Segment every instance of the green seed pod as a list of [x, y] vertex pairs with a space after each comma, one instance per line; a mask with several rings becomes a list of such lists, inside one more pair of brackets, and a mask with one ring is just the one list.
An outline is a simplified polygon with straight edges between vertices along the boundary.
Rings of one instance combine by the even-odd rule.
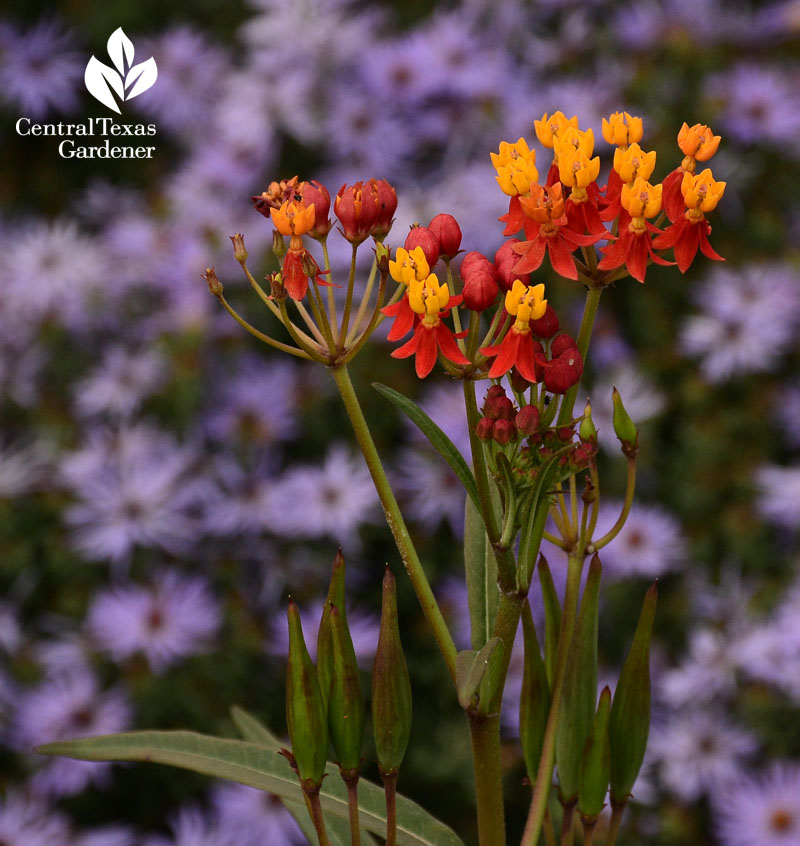
[[615, 433], [622, 445], [622, 449], [623, 453], [632, 457], [638, 452], [638, 431], [635, 425], [625, 409], [619, 393], [615, 386], [612, 393], [613, 409], [613, 425]]
[[327, 711], [327, 706], [333, 670], [333, 643], [330, 622], [330, 611], [331, 605], [336, 605], [347, 626], [345, 606], [345, 562], [340, 548], [337, 553], [333, 563], [331, 580], [326, 600], [324, 604], [317, 639], [317, 672], [324, 706]]
[[533, 785], [536, 780], [550, 706], [551, 696], [545, 666], [541, 653], [529, 604], [526, 602], [523, 608], [522, 617], [524, 644], [524, 661], [523, 676], [520, 700], [520, 739], [529, 779]]
[[604, 807], [610, 779], [611, 757], [608, 728], [611, 705], [611, 691], [607, 685], [601, 693], [592, 729], [584, 750], [580, 776], [578, 807], [582, 817], [586, 823], [592, 824]]
[[305, 645], [298, 606], [290, 599], [288, 611], [289, 637], [289, 654], [287, 666], [286, 712], [288, 729], [297, 770], [302, 782], [317, 785], [321, 783], [325, 769], [328, 745], [327, 723], [316, 672]]
[[410, 680], [400, 638], [397, 609], [395, 579], [387, 566], [383, 582], [382, 607], [380, 631], [372, 674], [372, 717], [375, 745], [380, 771], [385, 775], [396, 773], [402, 762], [410, 737], [412, 717], [412, 698]]
[[650, 646], [657, 601], [657, 584], [653, 583], [647, 592], [631, 647], [624, 663], [614, 695], [609, 724], [609, 735], [611, 747], [611, 799], [613, 805], [621, 805], [627, 801], [640, 770], [644, 757], [649, 733], [651, 698], [649, 659]]
[[540, 555], [537, 568], [545, 609], [545, 662], [548, 684], [552, 687], [555, 668], [558, 643], [561, 621], [561, 607], [547, 560], [544, 556]]
[[597, 430], [592, 418], [592, 409], [590, 400], [587, 400], [584, 411], [584, 415], [579, 427], [579, 436], [581, 440], [596, 446], [598, 441]]
[[335, 754], [343, 773], [357, 774], [360, 764], [362, 746], [366, 715], [366, 709], [355, 652], [346, 620], [337, 607], [332, 605], [329, 616], [332, 634], [334, 667], [328, 702], [328, 726]]
[[597, 650], [599, 587], [602, 567], [596, 553], [591, 562], [577, 619], [567, 665], [556, 732], [556, 759], [558, 768], [559, 796], [562, 804], [574, 803], [578, 796], [581, 765], [584, 748], [591, 732], [597, 698]]

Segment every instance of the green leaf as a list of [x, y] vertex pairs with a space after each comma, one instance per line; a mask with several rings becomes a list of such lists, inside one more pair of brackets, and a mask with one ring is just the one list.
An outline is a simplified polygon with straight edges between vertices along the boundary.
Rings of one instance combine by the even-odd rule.
[[[140, 731], [52, 743], [38, 748], [39, 754], [58, 755], [92, 761], [132, 761], [161, 763], [240, 783], [269, 792], [300, 805], [304, 801], [297, 776], [283, 757], [256, 743], [215, 737], [187, 731]], [[398, 831], [397, 843], [409, 846], [463, 846], [463, 842], [453, 831], [408, 799], [397, 796]], [[359, 784], [360, 825], [379, 836], [385, 836], [386, 820], [384, 790], [376, 785], [363, 780]], [[340, 777], [336, 765], [328, 764], [320, 795], [323, 811], [348, 819], [348, 810], [346, 787]]]
[[480, 649], [486, 644], [493, 630], [499, 599], [499, 592], [496, 560], [479, 510], [470, 498], [467, 498], [465, 509], [464, 549], [465, 571], [471, 629], [471, 644], [474, 649]]
[[456, 681], [459, 703], [465, 710], [471, 706], [480, 686], [481, 682], [489, 669], [498, 646], [503, 642], [497, 637], [492, 637], [481, 650], [465, 650], [458, 653], [456, 660]]
[[[243, 739], [252, 743], [274, 750], [282, 746], [281, 741], [253, 715], [238, 706], [232, 706], [231, 717]], [[331, 846], [351, 846], [351, 835], [348, 821], [329, 813], [324, 815], [327, 833]], [[314, 843], [316, 839], [316, 832], [305, 805], [282, 798], [283, 803], [295, 819], [310, 843]], [[361, 831], [362, 841], [373, 846], [376, 842], [368, 832]]]
[[544, 651], [548, 685], [552, 688], [554, 681], [559, 636], [561, 624], [562, 612], [561, 606], [548, 563], [544, 556], [540, 555], [537, 568], [545, 612], [545, 644]]
[[413, 401], [399, 392], [381, 383], [373, 382], [373, 387], [383, 396], [390, 401], [404, 413], [420, 430], [426, 437], [435, 450], [441, 455], [458, 477], [470, 498], [479, 507], [479, 500], [476, 482], [472, 472], [466, 461], [453, 443], [436, 423]]

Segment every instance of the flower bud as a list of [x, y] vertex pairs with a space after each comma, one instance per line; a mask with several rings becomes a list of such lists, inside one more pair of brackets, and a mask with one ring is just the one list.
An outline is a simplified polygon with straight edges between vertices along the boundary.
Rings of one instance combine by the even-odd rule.
[[326, 764], [328, 741], [327, 721], [316, 672], [311, 660], [304, 641], [299, 611], [296, 605], [290, 598], [288, 612], [289, 636], [289, 656], [287, 664], [286, 695], [286, 713], [288, 730], [296, 768], [301, 781], [313, 785], [319, 785], [322, 780]]
[[282, 267], [282, 283], [291, 298], [296, 301], [302, 300], [305, 296], [308, 288], [308, 276], [304, 262], [304, 251], [289, 250], [284, 257]]
[[234, 257], [237, 263], [243, 264], [247, 259], [248, 253], [245, 247], [243, 234], [239, 233], [235, 233], [233, 236], [229, 236], [234, 248]]
[[372, 717], [375, 747], [380, 771], [384, 774], [396, 773], [402, 763], [410, 736], [412, 715], [412, 698], [410, 681], [399, 633], [395, 579], [387, 566], [383, 582], [382, 607], [379, 639], [372, 674]]
[[395, 189], [384, 179], [376, 180], [371, 178], [370, 183], [374, 188], [378, 207], [377, 216], [370, 233], [378, 242], [382, 241], [391, 230], [394, 220], [393, 216], [398, 205], [398, 201]]
[[583, 360], [576, 348], [569, 347], [559, 355], [546, 363], [544, 370], [544, 384], [548, 391], [555, 394], [561, 394], [565, 393], [580, 380], [583, 370]]
[[630, 794], [643, 762], [649, 732], [651, 691], [650, 684], [649, 656], [657, 599], [657, 586], [654, 582], [646, 594], [630, 651], [623, 665], [612, 703], [609, 724], [609, 734], [611, 749], [610, 798], [614, 806], [624, 804]]
[[512, 420], [515, 415], [515, 408], [512, 400], [503, 393], [502, 395], [496, 395], [489, 397], [488, 393], [484, 406], [483, 413], [488, 417], [495, 420], [500, 419]]
[[622, 445], [622, 450], [624, 454], [633, 458], [638, 450], [638, 432], [632, 420], [625, 409], [618, 391], [615, 386], [612, 393], [613, 411], [612, 423], [615, 433]]
[[343, 185], [339, 191], [334, 201], [334, 212], [341, 224], [344, 237], [354, 245], [360, 244], [366, 239], [376, 221], [378, 214], [377, 192], [374, 186], [366, 185], [360, 181], [351, 186]]
[[517, 438], [517, 431], [513, 421], [510, 419], [499, 419], [494, 421], [492, 432], [493, 440], [500, 445], [505, 445]]
[[286, 289], [282, 281], [282, 273], [280, 271], [267, 275], [265, 279], [269, 282], [270, 288], [270, 298], [279, 301], [285, 300], [287, 295]]
[[483, 417], [478, 420], [475, 431], [478, 438], [483, 441], [487, 441], [492, 440], [493, 435], [492, 434], [494, 422], [490, 417]]
[[439, 213], [431, 221], [428, 228], [437, 237], [439, 254], [451, 260], [459, 251], [462, 238], [462, 233], [458, 223], [452, 215], [445, 213]]
[[207, 282], [211, 294], [216, 297], [220, 297], [223, 292], [223, 286], [217, 276], [213, 267], [207, 268], [203, 277]]
[[515, 416], [515, 424], [520, 434], [524, 436], [531, 436], [537, 432], [539, 425], [539, 411], [536, 405], [529, 404], [523, 407]]
[[304, 205], [308, 207], [313, 204], [315, 211], [315, 217], [313, 227], [307, 232], [311, 237], [318, 240], [322, 240], [326, 237], [332, 226], [332, 222], [329, 217], [331, 199], [327, 188], [316, 180], [312, 180], [308, 182], [303, 182], [298, 185], [296, 193], [300, 196]]
[[[529, 389], [533, 383], [529, 381], [521, 374], [516, 366], [514, 366], [509, 373], [509, 379], [511, 386], [515, 392], [522, 394]], [[534, 363], [534, 374], [539, 376], [537, 364], [537, 357], [535, 354]]]
[[513, 286], [514, 280], [519, 279], [526, 286], [530, 284], [530, 273], [523, 274], [513, 273], [513, 267], [520, 262], [520, 256], [513, 251], [513, 246], [522, 242], [517, 238], [510, 238], [499, 248], [494, 257], [494, 262], [498, 275], [498, 283], [501, 289], [505, 292], [510, 291]]
[[345, 587], [345, 560], [340, 547], [333, 562], [331, 578], [326, 599], [323, 608], [317, 636], [317, 673], [323, 702], [327, 711], [327, 705], [333, 671], [333, 638], [331, 629], [330, 612], [332, 606], [336, 606], [346, 625]]
[[459, 270], [463, 281], [463, 303], [467, 308], [478, 312], [482, 312], [494, 303], [498, 295], [497, 273], [493, 264], [481, 254], [476, 252], [472, 252], [467, 254]]
[[548, 304], [545, 313], [541, 318], [530, 321], [529, 326], [531, 331], [535, 336], [544, 340], [552, 338], [558, 331], [560, 327], [558, 316], [552, 306]]
[[266, 190], [261, 195], [251, 196], [254, 209], [269, 219], [271, 216], [271, 209], [279, 209], [284, 203], [293, 199], [298, 187], [299, 176], [295, 176], [290, 179], [271, 182]]
[[584, 410], [584, 415], [579, 427], [579, 437], [584, 442], [596, 446], [598, 441], [597, 430], [592, 418], [592, 406], [588, 398]]
[[273, 229], [272, 236], [273, 241], [272, 246], [272, 250], [276, 258], [281, 259], [286, 253], [286, 242], [284, 237], [277, 229]]
[[593, 825], [604, 807], [609, 783], [611, 764], [611, 753], [608, 732], [609, 717], [611, 705], [611, 689], [606, 685], [601, 693], [591, 732], [584, 749], [579, 782], [578, 805], [580, 813], [586, 824]]
[[356, 776], [360, 767], [361, 753], [366, 716], [365, 704], [355, 652], [346, 619], [336, 606], [331, 606], [330, 614], [333, 654], [333, 672], [328, 703], [328, 727], [335, 754], [344, 776]]
[[553, 339], [550, 348], [552, 358], [556, 358], [568, 350], [572, 349], [577, 350], [577, 343], [571, 336], [566, 333], [562, 333]]
[[421, 247], [430, 268], [434, 267], [438, 260], [439, 254], [438, 240], [431, 230], [418, 224], [414, 224], [406, 237], [404, 247], [409, 253], [417, 247]]

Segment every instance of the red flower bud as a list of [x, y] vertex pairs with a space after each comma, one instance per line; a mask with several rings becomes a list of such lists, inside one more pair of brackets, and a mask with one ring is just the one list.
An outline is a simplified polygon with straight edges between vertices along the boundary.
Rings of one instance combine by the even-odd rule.
[[498, 273], [498, 284], [505, 293], [512, 288], [514, 279], [519, 279], [527, 286], [530, 282], [530, 273], [525, 274], [513, 273], [512, 268], [519, 263], [519, 255], [513, 252], [513, 245], [521, 242], [516, 238], [509, 238], [496, 253], [494, 259], [495, 267]]
[[544, 315], [540, 319], [530, 321], [529, 326], [534, 335], [545, 340], [552, 338], [558, 331], [560, 327], [559, 320], [554, 309], [548, 304]]
[[299, 251], [289, 250], [284, 257], [282, 268], [282, 283], [291, 298], [296, 301], [302, 300], [307, 292], [309, 276], [304, 265], [304, 258], [308, 251], [303, 250]]
[[508, 419], [495, 420], [492, 429], [493, 440], [500, 445], [504, 445], [517, 438], [517, 430], [512, 420]]
[[577, 343], [571, 336], [566, 333], [562, 333], [556, 337], [552, 341], [550, 349], [552, 358], [555, 359], [563, 353], [569, 350], [577, 350]]
[[308, 233], [312, 238], [319, 239], [324, 238], [332, 228], [332, 223], [329, 219], [330, 203], [330, 195], [326, 187], [314, 179], [309, 182], [302, 182], [297, 187], [296, 194], [300, 196], [303, 204], [307, 207], [313, 204], [315, 209], [315, 221], [313, 227]]
[[439, 249], [438, 240], [434, 234], [429, 228], [414, 224], [411, 228], [405, 240], [404, 248], [410, 252], [417, 247], [422, 248], [429, 266], [432, 269], [437, 262], [439, 257]]
[[498, 294], [497, 275], [494, 265], [480, 253], [470, 252], [465, 257], [460, 268], [460, 272], [463, 282], [462, 292], [464, 305], [469, 309], [480, 312], [491, 306], [496, 299]]
[[370, 183], [375, 188], [378, 209], [376, 220], [370, 234], [377, 240], [382, 241], [390, 231], [393, 223], [393, 217], [397, 207], [398, 201], [395, 189], [384, 179], [376, 180], [371, 178]]
[[523, 436], [531, 436], [538, 430], [539, 424], [539, 413], [538, 408], [534, 405], [527, 405], [518, 412], [515, 418], [515, 423], [518, 430]]
[[506, 396], [505, 390], [503, 386], [494, 384], [490, 386], [487, 392], [485, 399], [493, 398], [502, 396]]
[[494, 424], [494, 421], [488, 417], [482, 417], [477, 423], [475, 431], [478, 438], [483, 441], [488, 441], [492, 439], [492, 432]]
[[439, 253], [447, 258], [451, 259], [458, 253], [462, 238], [462, 233], [458, 223], [452, 215], [445, 213], [439, 213], [431, 221], [428, 227], [437, 238]]
[[546, 364], [544, 374], [544, 382], [548, 391], [559, 394], [563, 394], [579, 381], [583, 371], [583, 360], [576, 348], [570, 347]]
[[337, 194], [334, 204], [334, 211], [342, 226], [342, 233], [347, 240], [354, 244], [358, 244], [365, 240], [375, 223], [378, 214], [377, 189], [369, 183], [365, 184], [359, 181], [352, 186], [343, 185]]
[[491, 419], [496, 420], [501, 418], [508, 419], [513, 419], [515, 411], [512, 400], [507, 397], [502, 386], [496, 385], [490, 388], [487, 393], [482, 411], [483, 415]]

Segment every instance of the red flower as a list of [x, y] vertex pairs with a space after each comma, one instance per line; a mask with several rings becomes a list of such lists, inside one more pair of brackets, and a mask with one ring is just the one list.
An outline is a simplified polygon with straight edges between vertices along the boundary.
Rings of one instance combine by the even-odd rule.
[[667, 266], [674, 263], [663, 259], [655, 254], [654, 249], [657, 239], [653, 242], [648, 233], [653, 232], [661, 235], [661, 230], [645, 221], [645, 228], [636, 228], [632, 222], [623, 228], [617, 240], [602, 249], [603, 257], [598, 264], [598, 269], [605, 270], [617, 268], [624, 264], [632, 277], [643, 283], [645, 279], [648, 258], [660, 265]]
[[541, 380], [542, 368], [545, 362], [544, 352], [540, 342], [533, 339], [531, 331], [519, 331], [513, 324], [498, 347], [491, 347], [481, 348], [480, 352], [487, 357], [495, 357], [488, 374], [489, 378], [499, 378], [515, 366], [522, 376], [531, 383], [535, 383]]
[[398, 302], [380, 309], [383, 314], [390, 317], [394, 317], [394, 322], [387, 336], [388, 341], [393, 341], [398, 340], [407, 334], [413, 328], [415, 321], [420, 318], [412, 309], [409, 303], [407, 292]]
[[[408, 342], [391, 353], [392, 357], [399, 358], [405, 358], [415, 354], [415, 370], [419, 378], [425, 378], [432, 370], [437, 358], [437, 353], [441, 352], [444, 357], [455, 364], [464, 365], [469, 365], [470, 361], [461, 353], [456, 342], [456, 337], [448, 327], [439, 319], [436, 323], [430, 324], [422, 320], [418, 322], [412, 337]], [[450, 306], [457, 305], [460, 297], [451, 298]]]
[[692, 220], [685, 213], [682, 217], [670, 226], [652, 242], [655, 249], [665, 249], [674, 248], [674, 255], [680, 271], [684, 273], [692, 263], [699, 249], [704, 255], [713, 260], [724, 261], [725, 259], [712, 248], [708, 239], [708, 235], [711, 231], [711, 227], [704, 215], [698, 220]]

